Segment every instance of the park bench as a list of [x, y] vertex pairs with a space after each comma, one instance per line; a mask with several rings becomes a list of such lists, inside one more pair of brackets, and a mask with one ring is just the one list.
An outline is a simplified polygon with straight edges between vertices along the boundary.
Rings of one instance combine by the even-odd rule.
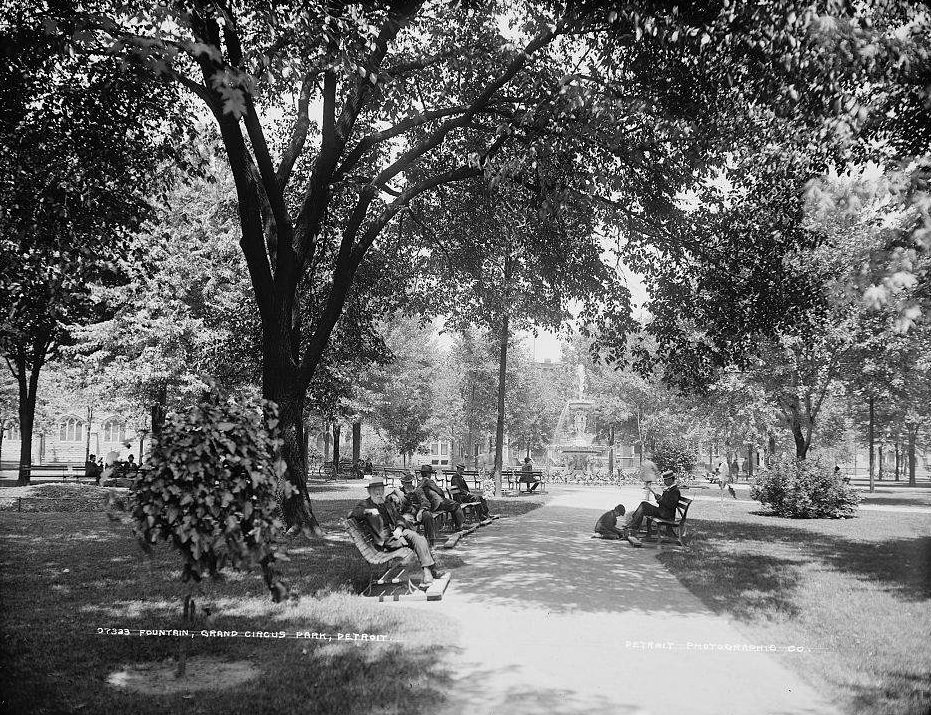
[[664, 519], [653, 516], [646, 516], [647, 531], [646, 538], [648, 539], [652, 538], [651, 532], [654, 522], [657, 526], [657, 535], [660, 528], [664, 526], [667, 530], [671, 530], [676, 536], [677, 543], [681, 546], [684, 546], [682, 539], [686, 531], [686, 523], [687, 513], [692, 500], [684, 497], [680, 497], [676, 509], [677, 518], [673, 519]]
[[[371, 568], [367, 569], [368, 575], [368, 583], [361, 596], [378, 596], [379, 601], [389, 600], [399, 600], [404, 596], [415, 596], [421, 593], [406, 574], [406, 564], [414, 558], [414, 551], [408, 547], [388, 551], [378, 547], [372, 534], [350, 517], [343, 521], [343, 526], [361, 555]], [[444, 591], [449, 582], [448, 572], [444, 577], [435, 581], [426, 591], [426, 601], [441, 600]], [[387, 565], [387, 569], [376, 579], [376, 568]]]
[[[471, 488], [479, 489], [481, 486], [482, 478], [478, 471], [474, 470], [464, 470], [463, 476], [467, 483], [471, 483]], [[455, 470], [442, 470], [443, 484], [446, 485], [450, 485], [452, 476], [455, 474]]]
[[[513, 491], [520, 493], [546, 493], [546, 485], [543, 472], [539, 470], [534, 470], [530, 472], [523, 472], [522, 469], [515, 469], [508, 472], [508, 487], [510, 491], [513, 484]], [[535, 492], [529, 492], [533, 482], [522, 482], [521, 478], [529, 475], [535, 480], [540, 482]], [[526, 490], [522, 489], [523, 484], [527, 485]]]
[[462, 509], [465, 516], [473, 521], [480, 521], [478, 513], [479, 502], [470, 502], [462, 501], [463, 494], [459, 488], [451, 485], [447, 489], [448, 497], [459, 504]]

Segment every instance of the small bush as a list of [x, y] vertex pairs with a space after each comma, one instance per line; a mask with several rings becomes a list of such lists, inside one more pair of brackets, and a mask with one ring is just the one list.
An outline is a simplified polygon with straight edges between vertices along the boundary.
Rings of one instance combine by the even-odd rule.
[[680, 438], [666, 438], [656, 442], [653, 449], [651, 458], [660, 472], [671, 470], [680, 475], [690, 473], [697, 464], [698, 457], [693, 446], [690, 441]]
[[831, 470], [816, 462], [786, 457], [760, 472], [751, 486], [751, 497], [774, 511], [777, 515], [790, 518], [850, 518], [855, 516], [859, 500], [859, 494], [839, 478], [834, 476]]
[[169, 542], [183, 558], [182, 580], [198, 582], [205, 576], [217, 577], [224, 565], [244, 571], [259, 565], [275, 600], [285, 597], [287, 589], [275, 575], [275, 563], [286, 558], [277, 548], [284, 524], [276, 517], [278, 491], [288, 492], [289, 486], [282, 476], [286, 467], [277, 454], [281, 443], [277, 436], [277, 407], [264, 401], [261, 408], [243, 406], [213, 391], [198, 405], [183, 414], [175, 414], [167, 420], [132, 491], [132, 514], [136, 534], [145, 549], [162, 539]]

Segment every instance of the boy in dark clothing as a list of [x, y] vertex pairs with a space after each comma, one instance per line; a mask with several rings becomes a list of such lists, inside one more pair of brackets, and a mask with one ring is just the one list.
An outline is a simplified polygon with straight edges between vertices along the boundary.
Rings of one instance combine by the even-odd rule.
[[625, 514], [626, 510], [623, 504], [618, 504], [614, 509], [603, 514], [596, 523], [595, 528], [596, 535], [603, 539], [612, 540], [618, 540], [623, 539], [627, 540], [634, 546], [638, 547], [642, 546], [641, 542], [634, 537], [630, 536], [626, 527], [617, 528], [617, 519]]

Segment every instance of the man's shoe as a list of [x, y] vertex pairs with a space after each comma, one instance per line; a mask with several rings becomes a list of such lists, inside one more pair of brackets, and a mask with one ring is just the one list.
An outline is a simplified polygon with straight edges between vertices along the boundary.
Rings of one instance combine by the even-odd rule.
[[439, 579], [443, 578], [446, 574], [446, 572], [441, 571], [437, 569], [432, 569], [431, 572], [432, 574], [434, 579]]

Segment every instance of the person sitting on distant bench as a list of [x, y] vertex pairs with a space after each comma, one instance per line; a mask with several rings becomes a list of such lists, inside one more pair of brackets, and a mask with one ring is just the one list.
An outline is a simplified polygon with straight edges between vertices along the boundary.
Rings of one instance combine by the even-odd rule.
[[487, 503], [484, 497], [478, 494], [472, 493], [464, 477], [465, 465], [460, 463], [457, 467], [456, 473], [451, 478], [451, 485], [459, 490], [458, 495], [454, 495], [454, 498], [461, 503], [475, 503], [479, 504], [478, 510], [479, 514], [482, 519], [487, 519], [490, 515]]
[[625, 514], [626, 510], [623, 504], [617, 504], [614, 509], [603, 514], [596, 523], [595, 528], [596, 535], [603, 539], [610, 540], [616, 540], [625, 539], [634, 546], [639, 547], [643, 545], [637, 538], [630, 536], [626, 526], [618, 528], [617, 523], [617, 519]]
[[95, 483], [99, 486], [102, 472], [103, 471], [96, 461], [94, 454], [90, 454], [85, 464], [85, 473], [84, 475], [86, 479], [94, 479]]
[[519, 479], [519, 482], [528, 484], [528, 493], [534, 492], [541, 482], [533, 473], [533, 465], [532, 460], [528, 455], [524, 460], [521, 470], [522, 473]]
[[423, 570], [422, 587], [428, 586], [437, 578], [444, 576], [438, 569], [435, 560], [426, 539], [411, 528], [400, 516], [391, 502], [385, 499], [385, 482], [379, 477], [374, 477], [367, 486], [369, 497], [357, 503], [349, 515], [372, 534], [375, 544], [382, 550], [393, 551], [406, 546], [414, 551]]
[[644, 516], [648, 516], [668, 520], [674, 520], [680, 496], [680, 491], [676, 484], [676, 478], [673, 470], [667, 470], [661, 474], [666, 488], [659, 497], [650, 486], [650, 494], [658, 501], [656, 506], [647, 501], [643, 501], [631, 515], [627, 525], [631, 532], [639, 531]]
[[426, 464], [421, 466], [420, 475], [421, 480], [417, 488], [422, 490], [430, 502], [432, 512], [448, 512], [453, 520], [456, 532], [461, 530], [464, 522], [464, 516], [461, 506], [456, 502], [446, 497], [444, 490], [430, 477], [435, 471], [432, 465]]

